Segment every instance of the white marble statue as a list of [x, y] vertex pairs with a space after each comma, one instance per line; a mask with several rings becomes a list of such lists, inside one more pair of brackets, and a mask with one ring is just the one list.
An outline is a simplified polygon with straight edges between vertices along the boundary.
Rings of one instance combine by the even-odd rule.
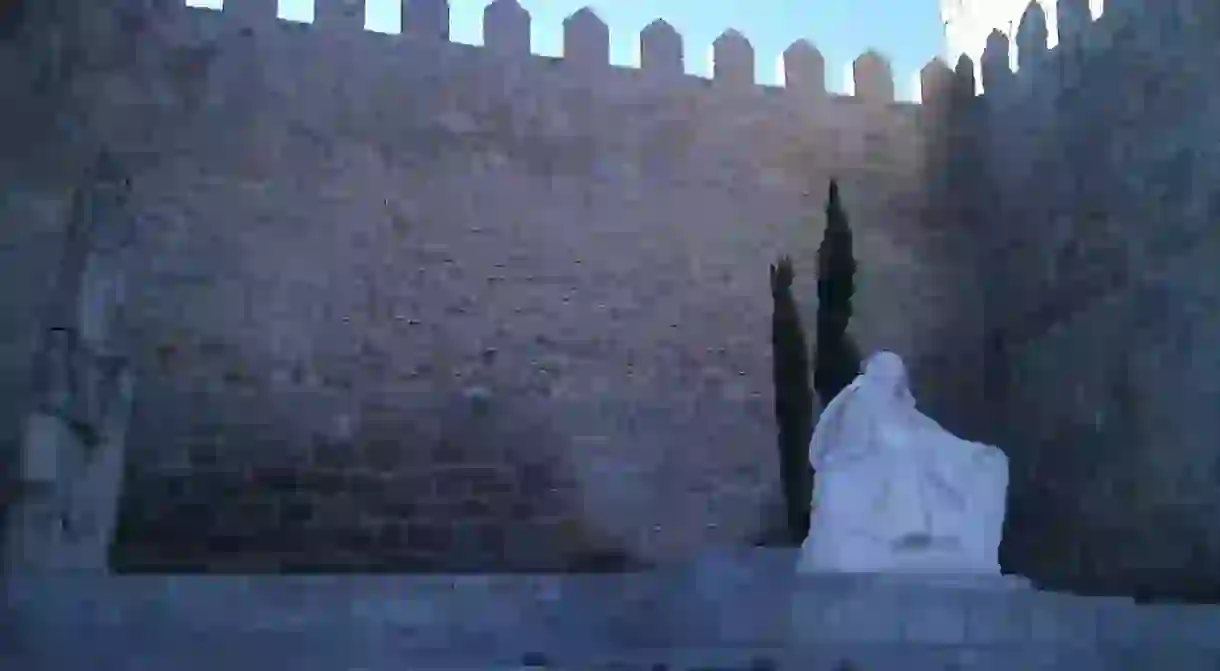
[[937, 573], [999, 575], [998, 553], [1008, 480], [1008, 458], [996, 447], [960, 439], [917, 410], [901, 357], [884, 351], [869, 357], [862, 374], [836, 397], [822, 413], [811, 439], [809, 460], [816, 471], [809, 533], [801, 549], [800, 572]]

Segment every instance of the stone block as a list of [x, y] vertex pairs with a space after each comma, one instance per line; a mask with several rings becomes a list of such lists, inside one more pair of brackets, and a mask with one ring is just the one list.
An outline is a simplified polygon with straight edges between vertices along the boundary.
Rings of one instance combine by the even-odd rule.
[[226, 16], [230, 16], [245, 24], [255, 27], [267, 27], [275, 24], [279, 13], [279, 0], [229, 0], [225, 4], [223, 10]]
[[[299, 492], [300, 482], [297, 476], [297, 469], [290, 467], [266, 467], [252, 470], [251, 469], [246, 478], [250, 490], [276, 496]], [[240, 477], [238, 473], [233, 474]]]
[[846, 642], [881, 642], [902, 640], [904, 612], [900, 594], [894, 590], [871, 585], [865, 579], [845, 578], [834, 583], [822, 583], [814, 585], [799, 585], [792, 596], [790, 605], [789, 640], [798, 645], [816, 645], [825, 641]]
[[921, 103], [925, 105], [945, 104], [951, 100], [953, 84], [953, 72], [944, 61], [939, 58], [934, 58], [920, 70]]
[[955, 93], [957, 98], [963, 100], [967, 100], [971, 99], [976, 95], [977, 91], [976, 75], [974, 63], [967, 55], [962, 54], [954, 66]]
[[863, 54], [854, 61], [852, 66], [855, 97], [868, 102], [888, 103], [895, 101], [895, 88], [892, 71], [889, 61], [879, 53], [870, 50]]
[[418, 465], [421, 446], [408, 444], [390, 437], [374, 438], [370, 437], [359, 441], [355, 448], [353, 456], [353, 466], [357, 466], [380, 474], [389, 475], [397, 473], [412, 465]]
[[1071, 643], [1077, 645], [1092, 645], [1096, 642], [1098, 634], [1098, 622], [1101, 605], [1095, 601], [1067, 595], [1039, 592], [1032, 598], [1029, 606], [1031, 639], [1036, 643]]
[[486, 48], [498, 53], [525, 55], [530, 54], [531, 42], [530, 30], [531, 18], [528, 12], [515, 0], [494, 0], [484, 9], [483, 26], [484, 44]]
[[308, 493], [324, 496], [329, 496], [337, 494], [345, 490], [346, 481], [341, 471], [311, 466], [296, 469], [295, 473], [297, 492]]
[[999, 95], [1005, 95], [1010, 92], [1013, 76], [1010, 64], [1010, 44], [1008, 36], [999, 30], [993, 30], [987, 38], [986, 47], [980, 60], [982, 75], [982, 84], [987, 95], [993, 98]]
[[682, 37], [673, 26], [663, 20], [658, 19], [650, 23], [640, 32], [640, 70], [665, 76], [680, 76], [685, 74], [684, 49]]
[[585, 69], [609, 66], [610, 36], [608, 26], [591, 8], [584, 7], [565, 19], [563, 27], [564, 41], [563, 50], [565, 62], [575, 67]]
[[1091, 12], [1089, 0], [1057, 0], [1056, 7], [1056, 20], [1059, 42], [1063, 44], [1072, 44], [1083, 38], [1083, 33], [1089, 28], [1093, 18]]
[[402, 33], [414, 36], [433, 39], [448, 40], [450, 33], [450, 7], [447, 0], [403, 0], [402, 11]]
[[1141, 622], [1140, 610], [1131, 598], [1105, 598], [1100, 600], [1097, 622], [1097, 639], [1101, 645], [1138, 643], [1143, 641], [1143, 629]]
[[784, 88], [799, 94], [812, 95], [821, 95], [826, 92], [825, 79], [825, 59], [819, 50], [806, 40], [798, 40], [788, 47], [782, 54], [784, 73]]
[[902, 590], [901, 601], [903, 638], [912, 642], [951, 645], [957, 645], [966, 641], [969, 613], [968, 606], [977, 595], [968, 590], [949, 587], [923, 587], [913, 586]]
[[639, 590], [638, 580], [641, 576], [627, 575], [612, 576], [574, 575], [560, 579], [556, 599], [535, 603], [530, 609], [530, 615], [547, 626], [550, 635], [563, 641], [560, 652], [570, 654], [580, 647], [620, 646], [634, 648], [666, 645], [665, 633], [669, 628], [669, 612], [658, 602], [651, 600], [652, 590]]
[[313, 497], [297, 495], [298, 496], [286, 496], [279, 500], [278, 511], [278, 526], [286, 528], [296, 528], [305, 526], [313, 520], [315, 510], [318, 504]]
[[763, 582], [710, 593], [706, 590], [690, 590], [686, 588], [658, 589], [660, 603], [653, 610], [664, 610], [668, 617], [662, 621], [671, 632], [659, 631], [653, 635], [677, 636], [692, 645], [725, 645], [737, 647], [782, 645], [789, 638], [791, 629], [789, 591]]
[[318, 469], [323, 469], [333, 471], [340, 471], [365, 466], [360, 459], [360, 455], [355, 446], [347, 442], [328, 438], [316, 437], [309, 448], [308, 466]]
[[1214, 651], [1195, 648], [1181, 645], [1163, 644], [1138, 644], [1106, 649], [1107, 668], [1122, 669], [1170, 669], [1188, 671], [1202, 671], [1215, 668], [1219, 660]]
[[755, 83], [755, 54], [753, 46], [743, 34], [735, 30], [727, 30], [713, 42], [713, 80], [727, 86], [741, 88]]
[[1032, 619], [1031, 606], [1032, 596], [1028, 594], [971, 594], [968, 600], [966, 633], [968, 641], [972, 644], [986, 645], [997, 644], [1017, 644], [1026, 642], [1032, 639]]
[[453, 542], [453, 534], [451, 529], [448, 525], [431, 522], [411, 522], [407, 528], [407, 541], [412, 550], [436, 554], [444, 554], [448, 552]]
[[1198, 646], [1214, 649], [1220, 648], [1220, 607], [1212, 605], [1158, 604], [1156, 605], [1140, 605], [1135, 607], [1134, 623], [1138, 633], [1138, 639], [1151, 645], [1181, 645]]
[[1032, 70], [1039, 60], [1043, 58], [1047, 49], [1049, 35], [1046, 14], [1041, 4], [1037, 2], [1030, 2], [1022, 15], [1017, 32], [1016, 39], [1018, 50], [1018, 66], [1022, 76], [1028, 77], [1033, 74]]

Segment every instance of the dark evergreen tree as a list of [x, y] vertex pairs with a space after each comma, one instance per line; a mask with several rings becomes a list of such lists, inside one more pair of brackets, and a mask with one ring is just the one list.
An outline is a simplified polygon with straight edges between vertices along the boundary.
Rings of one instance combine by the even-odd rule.
[[774, 303], [772, 333], [776, 416], [779, 429], [780, 468], [790, 542], [800, 544], [808, 533], [814, 472], [808, 462], [808, 447], [814, 425], [814, 388], [824, 407], [856, 377], [861, 365], [859, 352], [846, 331], [852, 312], [851, 304], [856, 266], [852, 250], [852, 236], [839, 199], [837, 184], [831, 180], [826, 208], [827, 222], [823, 241], [818, 252], [818, 290], [817, 335], [813, 386], [811, 390], [806, 338], [791, 288], [794, 274], [790, 257], [782, 257], [770, 269], [771, 289]]
[[771, 289], [774, 303], [772, 333], [776, 417], [779, 430], [780, 471], [785, 503], [789, 541], [800, 545], [808, 531], [812, 472], [808, 464], [807, 452], [813, 424], [813, 393], [810, 386], [809, 366], [805, 335], [791, 290], [794, 274], [790, 258], [782, 257], [770, 270]]
[[827, 221], [823, 240], [818, 252], [818, 300], [814, 370], [814, 387], [823, 407], [827, 406], [838, 393], [852, 382], [862, 367], [860, 353], [847, 331], [852, 312], [851, 300], [854, 292], [854, 278], [856, 267], [852, 246], [852, 234], [840, 202], [837, 183], [831, 179], [826, 210]]

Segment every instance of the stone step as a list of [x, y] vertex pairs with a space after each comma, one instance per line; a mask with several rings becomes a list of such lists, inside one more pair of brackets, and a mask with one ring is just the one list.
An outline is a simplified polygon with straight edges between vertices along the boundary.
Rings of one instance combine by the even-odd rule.
[[299, 669], [447, 669], [462, 668], [751, 669], [1092, 668], [1215, 668], [1220, 659], [1220, 608], [1192, 606], [1138, 606], [1130, 599], [1088, 598], [1037, 591], [1017, 579], [947, 576], [797, 575], [793, 552], [737, 551], [710, 554], [689, 565], [617, 575], [114, 576], [53, 573], [9, 577], [0, 618], [0, 668], [251, 669], [277, 664]]
[[256, 634], [223, 636], [208, 630], [183, 630], [170, 637], [159, 631], [116, 630], [95, 632], [92, 636], [66, 636], [34, 646], [23, 640], [16, 644], [10, 632], [0, 639], [0, 667], [33, 671], [69, 671], [95, 669], [202, 671], [239, 671], [290, 668], [294, 671], [412, 671], [470, 669], [569, 669], [619, 671], [777, 671], [785, 669], [805, 671], [917, 671], [925, 669], [1008, 671], [1035, 669], [1110, 670], [1172, 669], [1176, 671], [1213, 670], [1220, 666], [1220, 651], [1180, 645], [1087, 646], [1046, 644], [1002, 645], [935, 645], [904, 642], [837, 643], [817, 646], [725, 647], [592, 648], [554, 653], [513, 654], [456, 649], [423, 651], [380, 636]]
[[511, 656], [541, 649], [557, 653], [567, 650], [721, 646], [760, 647], [899, 642], [932, 645], [1181, 645], [1220, 649], [1220, 609], [1206, 606], [1137, 606], [1130, 599], [1088, 598], [1020, 589], [950, 587], [857, 576], [731, 581], [709, 579], [720, 571], [687, 571], [598, 576], [392, 576], [290, 577], [127, 576], [90, 578], [61, 574], [12, 582], [6, 590], [6, 617], [24, 632], [75, 632], [84, 639], [104, 631], [173, 638], [179, 632], [207, 632], [220, 637], [280, 634], [327, 638], [380, 636], [419, 650], [459, 648], [507, 651]]

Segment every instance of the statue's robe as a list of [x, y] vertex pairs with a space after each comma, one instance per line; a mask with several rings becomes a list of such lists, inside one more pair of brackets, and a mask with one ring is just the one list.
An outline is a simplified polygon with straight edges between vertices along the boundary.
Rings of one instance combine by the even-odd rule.
[[998, 551], [1004, 515], [1008, 475], [1007, 457], [996, 447], [960, 439], [917, 410], [902, 360], [891, 352], [880, 352], [869, 359], [862, 374], [832, 401], [820, 417], [810, 443], [809, 460], [816, 471], [809, 533], [802, 547], [800, 569], [805, 572], [937, 572], [999, 575]]

